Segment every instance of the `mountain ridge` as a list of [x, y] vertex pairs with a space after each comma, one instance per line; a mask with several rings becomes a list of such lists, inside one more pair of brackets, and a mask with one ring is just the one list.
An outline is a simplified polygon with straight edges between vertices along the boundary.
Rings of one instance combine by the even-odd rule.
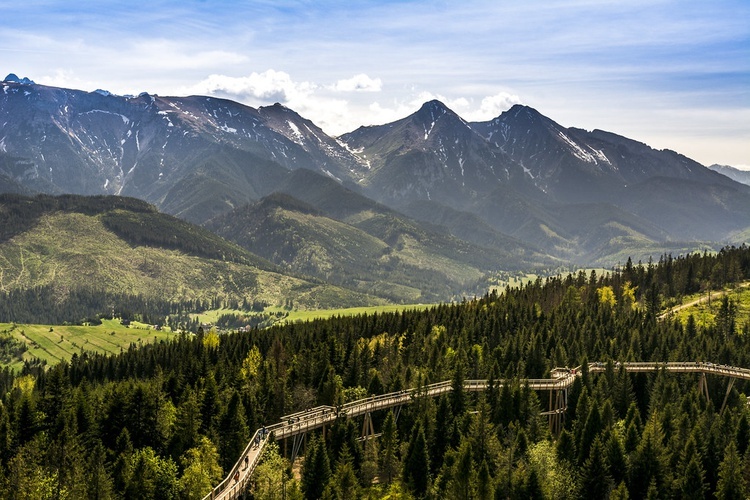
[[[620, 257], [616, 242], [633, 234], [644, 248], [669, 248], [675, 241], [699, 248], [736, 241], [750, 229], [750, 189], [676, 152], [656, 149], [611, 132], [564, 127], [530, 107], [517, 104], [490, 121], [469, 123], [436, 99], [425, 103], [414, 113], [390, 124], [362, 127], [339, 137], [330, 137], [309, 120], [279, 104], [255, 108], [228, 100], [202, 96], [164, 97], [143, 93], [135, 97], [80, 91], [5, 81], [0, 86], [0, 190], [31, 193], [118, 194], [144, 199], [166, 213], [200, 224], [278, 192], [285, 192], [327, 215], [362, 205], [362, 194], [381, 207], [408, 214], [426, 230], [447, 234], [471, 244], [501, 246], [512, 240], [549, 255], [550, 260], [611, 265]], [[324, 188], [315, 177], [294, 175], [300, 171], [314, 172], [348, 189]], [[305, 195], [306, 182], [317, 187]]]

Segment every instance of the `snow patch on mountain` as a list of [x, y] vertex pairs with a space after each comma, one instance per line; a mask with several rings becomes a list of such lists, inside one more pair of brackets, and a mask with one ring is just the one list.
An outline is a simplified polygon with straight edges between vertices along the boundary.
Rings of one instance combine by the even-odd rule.
[[579, 145], [569, 137], [562, 131], [558, 131], [559, 136], [570, 148], [574, 155], [580, 159], [589, 163], [597, 164], [595, 157], [590, 153], [586, 151]]
[[301, 145], [304, 145], [304, 137], [303, 135], [297, 126], [291, 121], [287, 120], [287, 123], [292, 133], [295, 137], [297, 139], [294, 141]]
[[220, 127], [222, 131], [227, 132], [225, 133], [237, 134], [237, 130], [236, 128], [230, 127], [225, 123]]
[[428, 131], [426, 127], [425, 126], [425, 131], [424, 140], [427, 140], [434, 127], [435, 123], [435, 121], [432, 121], [430, 127]]

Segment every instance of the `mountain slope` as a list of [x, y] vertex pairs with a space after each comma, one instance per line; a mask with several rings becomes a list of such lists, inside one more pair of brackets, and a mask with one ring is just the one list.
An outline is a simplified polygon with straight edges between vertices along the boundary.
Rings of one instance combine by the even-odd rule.
[[470, 128], [469, 124], [439, 101], [429, 101], [413, 114], [403, 119], [390, 124], [372, 127], [362, 127], [341, 137], [342, 142], [368, 159], [369, 169], [361, 183], [368, 194], [381, 201], [397, 204], [405, 203], [415, 198], [438, 201], [459, 209], [477, 193], [486, 192], [503, 181], [519, 176], [520, 170], [502, 151], [493, 147]]
[[0, 277], [0, 289], [6, 292], [50, 285], [57, 287], [63, 295], [74, 289], [85, 288], [135, 295], [163, 300], [205, 300], [217, 296], [240, 301], [244, 299], [282, 305], [292, 298], [296, 306], [303, 308], [350, 306], [366, 303], [381, 304], [382, 300], [347, 290], [283, 274], [276, 266], [200, 228], [163, 214], [141, 201], [118, 197], [81, 197], [77, 196], [29, 198], [3, 194], [0, 198], [0, 267], [3, 271]]
[[[135, 97], [122, 97], [99, 92], [87, 92], [6, 81], [0, 87], [0, 151], [17, 159], [16, 163], [0, 162], [0, 174], [34, 191], [55, 194], [119, 194], [144, 199], [162, 209], [197, 222], [270, 193], [269, 189], [287, 169], [308, 168], [342, 178], [359, 160], [337, 142], [292, 111], [280, 106], [256, 109], [228, 100], [204, 97], [163, 97], [145, 94]], [[216, 178], [216, 184], [205, 186], [202, 180]]]
[[281, 185], [278, 193], [210, 221], [206, 227], [251, 251], [298, 273], [307, 274], [368, 293], [399, 301], [423, 301], [445, 300], [462, 291], [485, 273], [498, 268], [519, 269], [543, 264], [550, 265], [552, 261], [520, 242], [495, 233], [496, 248], [466, 242], [447, 234], [436, 226], [421, 224], [343, 187], [334, 181], [310, 171], [297, 170]]
[[714, 164], [707, 167], [712, 170], [728, 177], [735, 181], [746, 185], [750, 185], [750, 171], [745, 170], [741, 170], [727, 165], [722, 165]]

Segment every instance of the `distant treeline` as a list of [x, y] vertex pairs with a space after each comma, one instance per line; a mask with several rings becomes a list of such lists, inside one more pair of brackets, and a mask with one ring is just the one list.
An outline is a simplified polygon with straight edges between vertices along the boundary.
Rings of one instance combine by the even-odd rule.
[[81, 324], [85, 322], [96, 322], [100, 318], [113, 316], [134, 319], [153, 324], [163, 324], [166, 316], [179, 316], [194, 312], [201, 312], [209, 308], [214, 301], [195, 300], [175, 302], [144, 297], [139, 295], [118, 294], [90, 288], [64, 289], [51, 285], [29, 289], [0, 292], [0, 322], [51, 324]]

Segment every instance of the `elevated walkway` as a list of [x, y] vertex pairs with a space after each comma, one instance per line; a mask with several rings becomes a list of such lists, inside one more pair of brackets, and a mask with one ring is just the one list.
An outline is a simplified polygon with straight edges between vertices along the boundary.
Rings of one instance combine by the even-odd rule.
[[[334, 422], [339, 417], [355, 417], [382, 410], [409, 404], [419, 397], [437, 397], [452, 391], [452, 381], [448, 380], [417, 388], [369, 397], [347, 403], [339, 407], [321, 406], [298, 412], [282, 417], [280, 422], [257, 430], [227, 477], [203, 499], [238, 499], [248, 486], [252, 473], [259, 461], [268, 438], [271, 433], [277, 441], [300, 436]], [[647, 373], [661, 370], [674, 373], [701, 373], [700, 390], [708, 399], [708, 391], [704, 376], [710, 374], [732, 378], [724, 398], [723, 409], [735, 379], [750, 380], [750, 369], [698, 361], [694, 362], [615, 362], [614, 367], [616, 371], [622, 365], [627, 373]], [[581, 366], [574, 368], [554, 368], [549, 379], [496, 380], [497, 387], [516, 382], [537, 391], [550, 391], [549, 410], [541, 413], [549, 417], [552, 433], [558, 433], [562, 426], [564, 413], [567, 407], [567, 391], [581, 374]], [[487, 391], [489, 380], [466, 380], [463, 387], [467, 392]], [[606, 363], [592, 362], [587, 365], [590, 374], [606, 372]]]

